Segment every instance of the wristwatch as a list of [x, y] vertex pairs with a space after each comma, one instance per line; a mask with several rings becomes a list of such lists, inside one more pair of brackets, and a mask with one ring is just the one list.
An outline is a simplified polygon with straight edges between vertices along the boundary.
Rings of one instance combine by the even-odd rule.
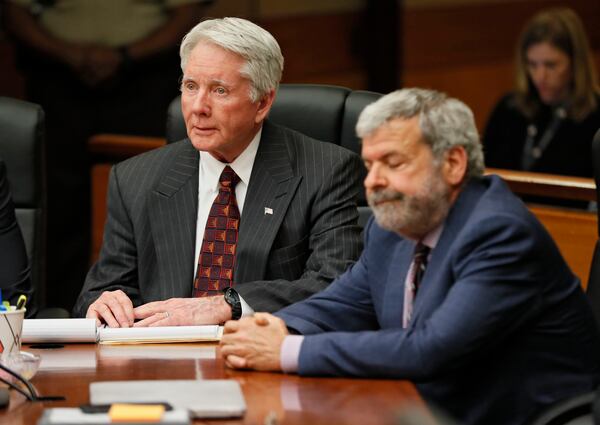
[[242, 310], [241, 303], [239, 295], [235, 289], [229, 287], [223, 290], [224, 294], [224, 299], [226, 303], [230, 305], [232, 314], [232, 320], [237, 320], [241, 318], [242, 314]]

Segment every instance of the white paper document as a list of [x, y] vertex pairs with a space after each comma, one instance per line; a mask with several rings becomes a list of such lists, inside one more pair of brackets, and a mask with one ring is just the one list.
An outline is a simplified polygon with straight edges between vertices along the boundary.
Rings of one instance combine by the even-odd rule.
[[102, 344], [129, 344], [152, 343], [192, 342], [207, 341], [219, 341], [223, 328], [217, 325], [193, 326], [179, 326], [144, 328], [109, 328], [101, 327], [97, 328], [95, 319], [25, 319], [23, 323], [22, 343], [65, 343], [98, 342]]
[[245, 400], [239, 382], [232, 380], [141, 380], [139, 381], [115, 381], [91, 382], [89, 391], [91, 404], [133, 403], [156, 402], [167, 402], [176, 409], [183, 409], [189, 411], [190, 415], [195, 418], [241, 417], [246, 411]]

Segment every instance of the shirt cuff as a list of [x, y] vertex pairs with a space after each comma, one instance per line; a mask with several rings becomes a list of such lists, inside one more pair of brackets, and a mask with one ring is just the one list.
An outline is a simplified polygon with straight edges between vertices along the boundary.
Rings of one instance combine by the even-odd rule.
[[299, 356], [301, 347], [304, 337], [303, 335], [287, 335], [283, 341], [280, 352], [280, 365], [283, 372], [289, 373], [293, 373], [297, 372], [298, 368]]
[[239, 293], [238, 294], [242, 310], [242, 313], [241, 318], [251, 316], [256, 312], [247, 303]]

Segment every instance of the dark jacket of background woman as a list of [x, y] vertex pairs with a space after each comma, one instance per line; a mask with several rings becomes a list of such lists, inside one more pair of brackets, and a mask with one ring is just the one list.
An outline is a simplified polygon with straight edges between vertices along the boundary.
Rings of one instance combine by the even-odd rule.
[[[541, 104], [535, 118], [530, 120], [516, 107], [514, 96], [510, 94], [502, 98], [493, 111], [485, 130], [483, 138], [486, 162], [486, 166], [507, 169], [522, 170], [521, 163], [529, 125], [536, 127], [536, 140], [543, 136], [552, 119], [553, 110], [550, 106]], [[529, 171], [585, 177], [593, 177], [591, 153], [591, 146], [594, 134], [600, 127], [600, 109], [596, 109], [579, 122], [567, 117], [561, 121], [548, 146], [543, 152], [541, 156], [533, 165]], [[600, 99], [597, 95], [599, 105]]]

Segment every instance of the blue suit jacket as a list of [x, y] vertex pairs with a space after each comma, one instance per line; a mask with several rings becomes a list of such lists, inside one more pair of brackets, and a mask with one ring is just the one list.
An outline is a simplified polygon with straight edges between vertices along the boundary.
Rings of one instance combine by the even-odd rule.
[[438, 405], [465, 424], [523, 424], [545, 406], [565, 397], [593, 389], [600, 380], [600, 337], [579, 280], [572, 274], [548, 233], [497, 176], [472, 180], [462, 191], [447, 217], [438, 244], [433, 250], [416, 299], [411, 324], [406, 330], [402, 328], [404, 283], [415, 243], [382, 229], [372, 219], [365, 231], [365, 249], [359, 261], [325, 290], [304, 301], [288, 307], [278, 314], [292, 328], [305, 335], [299, 358], [299, 373], [303, 375], [343, 375], [409, 379], [414, 381], [425, 399]]

